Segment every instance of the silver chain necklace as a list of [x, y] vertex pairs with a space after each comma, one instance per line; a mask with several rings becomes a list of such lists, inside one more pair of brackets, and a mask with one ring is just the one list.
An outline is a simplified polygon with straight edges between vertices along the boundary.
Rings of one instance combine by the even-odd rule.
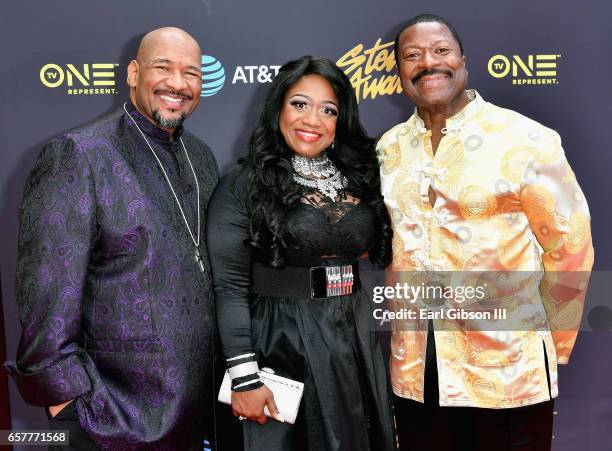
[[346, 188], [348, 184], [346, 177], [336, 168], [331, 160], [330, 160], [325, 153], [320, 156], [315, 158], [307, 158], [297, 155], [292, 156], [291, 161], [294, 172], [293, 177], [296, 183], [302, 186], [316, 189], [334, 202], [338, 195], [338, 191]]
[[191, 239], [195, 247], [195, 260], [200, 270], [204, 272], [205, 270], [202, 258], [198, 248], [200, 243], [200, 192], [198, 180], [193, 166], [190, 160], [188, 153], [181, 137], [179, 138], [195, 180], [197, 197], [197, 240], [194, 235], [188, 222], [186, 216], [173, 186], [159, 158], [139, 126], [130, 113], [127, 111], [126, 106], [127, 102], [124, 102], [123, 109], [139, 131], [155, 158], [159, 166], [162, 171], [174, 197], [183, 219]]

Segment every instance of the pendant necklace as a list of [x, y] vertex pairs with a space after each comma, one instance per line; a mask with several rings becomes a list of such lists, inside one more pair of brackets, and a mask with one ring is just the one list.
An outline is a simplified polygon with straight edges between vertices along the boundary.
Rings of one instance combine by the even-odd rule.
[[313, 158], [308, 158], [293, 154], [291, 161], [294, 172], [293, 178], [296, 183], [305, 187], [317, 189], [321, 193], [332, 200], [332, 202], [336, 200], [339, 191], [343, 190], [348, 186], [348, 181], [344, 175], [339, 171], [324, 152], [321, 156]]
[[166, 179], [167, 183], [170, 188], [192, 241], [195, 247], [195, 260], [201, 272], [205, 272], [203, 261], [198, 249], [200, 242], [200, 192], [198, 180], [194, 169], [181, 136], [179, 139], [194, 177], [196, 186], [197, 202], [197, 239], [194, 235], [192, 231], [174, 188], [159, 158], [137, 123], [126, 108], [127, 101], [123, 106], [123, 109], [139, 131], [155, 158]]

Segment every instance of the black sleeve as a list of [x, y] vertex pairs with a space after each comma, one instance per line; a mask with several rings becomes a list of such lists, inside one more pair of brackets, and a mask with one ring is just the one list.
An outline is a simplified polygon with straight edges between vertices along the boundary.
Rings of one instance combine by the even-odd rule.
[[[232, 367], [245, 366], [252, 368], [251, 362], [255, 361], [251, 337], [251, 322], [249, 300], [251, 280], [251, 267], [252, 261], [251, 248], [243, 243], [249, 238], [249, 220], [247, 208], [247, 185], [248, 173], [243, 170], [237, 169], [222, 178], [213, 195], [208, 211], [207, 240], [214, 284], [217, 319], [223, 354], [228, 361], [231, 375]], [[261, 386], [256, 372], [251, 372], [238, 378], [232, 377], [232, 386], [238, 389], [252, 389]]]
[[81, 360], [81, 316], [90, 250], [95, 234], [95, 191], [92, 173], [87, 156], [68, 138], [59, 138], [52, 141], [45, 147], [27, 181], [19, 217], [20, 224], [16, 278], [16, 298], [22, 330], [16, 362], [7, 362], [6, 367], [15, 380], [24, 400], [31, 404], [42, 406], [57, 405], [91, 391], [91, 384]]

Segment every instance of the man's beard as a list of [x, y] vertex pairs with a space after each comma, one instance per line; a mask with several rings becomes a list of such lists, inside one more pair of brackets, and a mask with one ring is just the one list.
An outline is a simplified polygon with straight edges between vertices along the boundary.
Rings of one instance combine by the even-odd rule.
[[181, 113], [179, 117], [173, 118], [165, 118], [160, 115], [159, 110], [155, 110], [151, 113], [155, 122], [160, 128], [167, 129], [174, 129], [179, 128], [187, 117], [185, 113]]

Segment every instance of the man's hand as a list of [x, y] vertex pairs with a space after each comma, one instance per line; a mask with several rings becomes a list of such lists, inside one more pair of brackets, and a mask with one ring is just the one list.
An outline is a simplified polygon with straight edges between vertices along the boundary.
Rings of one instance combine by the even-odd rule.
[[53, 418], [65, 407], [73, 401], [74, 400], [70, 400], [66, 402], [58, 405], [53, 406], [49, 406], [48, 409], [50, 414]]
[[264, 413], [264, 408], [267, 404], [268, 410], [273, 418], [283, 423], [284, 419], [278, 411], [272, 392], [264, 385], [258, 389], [241, 392], [232, 392], [231, 399], [232, 411], [235, 416], [242, 416], [248, 418], [249, 420], [256, 421], [260, 424], [266, 423], [267, 419]]

